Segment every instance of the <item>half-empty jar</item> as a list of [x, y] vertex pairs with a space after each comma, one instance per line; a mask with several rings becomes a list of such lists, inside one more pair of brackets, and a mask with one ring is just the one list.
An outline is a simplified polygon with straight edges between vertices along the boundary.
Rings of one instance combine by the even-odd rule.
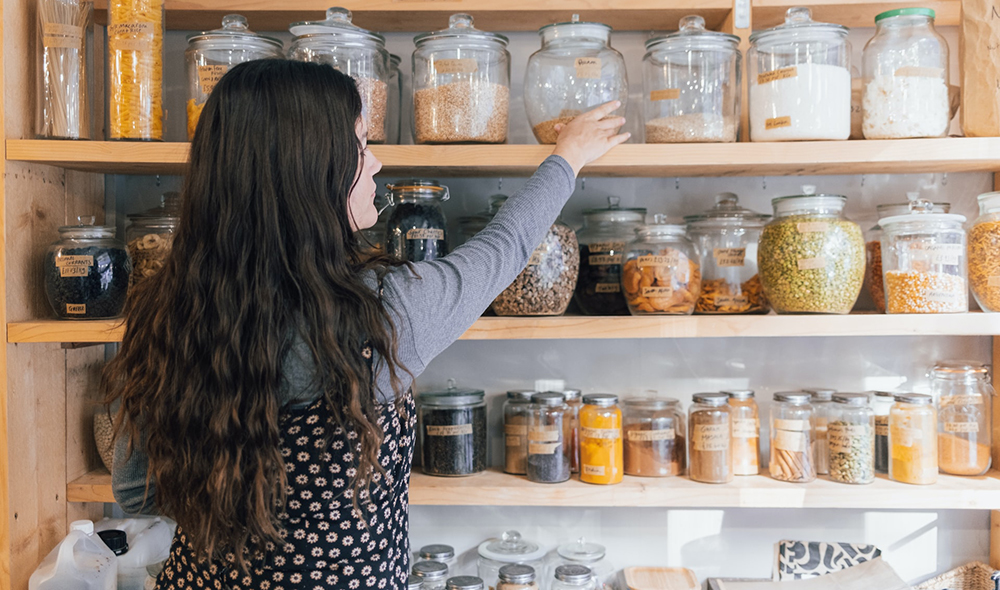
[[895, 402], [890, 411], [890, 443], [889, 476], [892, 480], [908, 484], [927, 485], [936, 483], [938, 478], [937, 415], [932, 396], [920, 394], [900, 394], [895, 396]]
[[816, 479], [816, 472], [813, 456], [811, 436], [813, 414], [810, 394], [802, 392], [780, 392], [774, 394], [771, 410], [770, 435], [770, 473], [772, 478], [782, 481], [797, 483], [807, 483]]
[[723, 393], [697, 393], [692, 398], [693, 402], [689, 412], [689, 475], [692, 480], [707, 483], [730, 483], [733, 478], [732, 433], [732, 413], [728, 401], [728, 395]]
[[627, 475], [650, 477], [660, 477], [682, 475], [685, 465], [686, 448], [685, 427], [686, 418], [678, 400], [670, 398], [632, 398], [625, 400], [623, 405], [624, 471]]

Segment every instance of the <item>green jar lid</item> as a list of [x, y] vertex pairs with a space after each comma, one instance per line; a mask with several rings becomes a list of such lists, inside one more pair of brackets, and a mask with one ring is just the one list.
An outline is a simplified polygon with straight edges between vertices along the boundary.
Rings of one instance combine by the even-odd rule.
[[874, 18], [876, 23], [884, 19], [900, 16], [911, 16], [916, 15], [929, 17], [933, 20], [936, 16], [934, 9], [912, 7], [914, 8], [904, 8], [887, 11], [879, 14]]

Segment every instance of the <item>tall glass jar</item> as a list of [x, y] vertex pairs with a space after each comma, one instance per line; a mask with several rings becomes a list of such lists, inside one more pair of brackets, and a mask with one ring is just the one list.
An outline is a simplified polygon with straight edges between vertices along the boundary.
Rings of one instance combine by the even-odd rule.
[[624, 471], [624, 464], [622, 434], [622, 413], [618, 406], [618, 396], [610, 394], [590, 394], [583, 396], [583, 407], [580, 412], [580, 459], [581, 463], [580, 480], [587, 483], [598, 484], [616, 484], [622, 482]]
[[554, 575], [554, 579], [549, 587], [552, 590], [596, 590], [596, 581], [590, 568], [583, 565], [572, 564], [558, 566], [555, 570]]
[[59, 239], [48, 247], [44, 262], [45, 292], [51, 308], [58, 319], [108, 319], [118, 317], [124, 308], [128, 288], [131, 266], [125, 245], [115, 238], [115, 227], [94, 226], [94, 217], [80, 218], [79, 225], [59, 227]]
[[528, 426], [531, 413], [531, 396], [537, 392], [530, 390], [514, 390], [507, 392], [507, 398], [503, 405], [503, 417], [505, 448], [505, 455], [504, 472], [521, 476], [527, 474]]
[[633, 398], [625, 400], [623, 412], [624, 458], [624, 473], [631, 476], [661, 477], [682, 475], [685, 465], [686, 447], [685, 426], [686, 418], [678, 400], [670, 398]]
[[289, 30], [295, 36], [288, 52], [288, 58], [297, 61], [327, 64], [354, 79], [361, 99], [368, 129], [368, 143], [384, 143], [386, 139], [389, 70], [389, 55], [385, 48], [385, 39], [382, 35], [352, 25], [353, 16], [350, 10], [340, 7], [327, 9], [325, 20], [293, 23]]
[[622, 256], [626, 245], [634, 239], [636, 229], [645, 222], [646, 208], [621, 208], [619, 197], [608, 196], [608, 208], [585, 209], [583, 228], [576, 233], [580, 247], [580, 269], [574, 299], [581, 311], [587, 315], [628, 315], [628, 308], [624, 297], [621, 293]]
[[536, 572], [541, 570], [543, 564], [542, 560], [546, 551], [537, 543], [523, 539], [519, 532], [512, 530], [504, 532], [499, 539], [490, 539], [481, 543], [478, 548], [477, 573], [479, 578], [485, 581], [488, 588], [492, 590], [496, 588], [500, 569], [507, 564], [521, 564], [531, 566]]
[[162, 269], [171, 250], [176, 230], [180, 221], [181, 201], [180, 194], [175, 191], [162, 194], [160, 206], [138, 213], [127, 215], [130, 223], [126, 230], [126, 245], [132, 264], [132, 272], [130, 276], [130, 287], [154, 275]]
[[875, 441], [874, 464], [876, 473], [888, 473], [889, 465], [889, 416], [891, 408], [895, 401], [893, 392], [874, 391], [873, 409], [875, 425]]
[[934, 365], [929, 374], [932, 393], [937, 399], [939, 408], [938, 429], [938, 465], [941, 471], [948, 474], [973, 476], [985, 474], [991, 466], [992, 424], [992, 406], [994, 391], [990, 383], [987, 368], [980, 363], [969, 361], [947, 361]]
[[751, 47], [747, 54], [750, 109], [750, 132], [752, 141], [825, 140], [847, 140], [851, 130], [851, 46], [847, 39], [849, 28], [839, 25], [812, 21], [810, 9], [802, 7], [788, 8], [784, 24], [771, 29], [755, 32], [750, 37]]
[[760, 447], [759, 442], [759, 412], [754, 391], [750, 390], [732, 390], [721, 392], [727, 395], [732, 417], [732, 436], [733, 470], [734, 475], [739, 476], [758, 475]]
[[890, 411], [890, 441], [889, 478], [895, 481], [912, 484], [927, 485], [936, 483], [938, 478], [937, 413], [931, 396], [919, 394], [900, 394], [895, 396], [895, 402]]
[[411, 569], [412, 575], [419, 577], [422, 583], [421, 590], [444, 590], [450, 572], [448, 566], [441, 562], [424, 560], [416, 562], [412, 565]]
[[874, 449], [875, 439], [874, 434], [875, 430], [874, 413], [868, 402], [868, 394], [856, 394], [840, 393], [833, 396], [834, 406], [828, 427], [829, 473], [833, 481], [851, 484], [868, 484], [873, 482], [875, 477]]
[[865, 46], [863, 53], [863, 77], [864, 90], [862, 106], [864, 135], [866, 139], [890, 139], [946, 136], [951, 116], [949, 100], [949, 51], [947, 42], [934, 28], [935, 11], [927, 8], [902, 8], [881, 13], [875, 17], [876, 33]]
[[528, 565], [516, 564], [509, 564], [500, 568], [498, 575], [498, 582], [496, 586], [496, 590], [538, 590], [539, 586], [536, 579], [536, 572], [534, 568]]
[[689, 315], [693, 313], [701, 290], [701, 275], [699, 254], [693, 243], [687, 238], [685, 225], [667, 223], [666, 215], [656, 214], [653, 224], [646, 225], [636, 230], [637, 239], [628, 245], [623, 260], [622, 287], [631, 315]]
[[803, 186], [803, 194], [773, 199], [774, 219], [763, 228], [758, 250], [758, 264], [764, 295], [777, 313], [821, 313], [848, 314], [861, 291], [865, 269], [865, 247], [860, 227], [843, 216], [846, 196], [815, 194], [815, 186]]
[[566, 407], [567, 441], [569, 448], [570, 467], [572, 473], [579, 473], [580, 457], [579, 420], [579, 413], [582, 407], [582, 392], [578, 389], [563, 389], [562, 393], [565, 397], [566, 403]]
[[417, 35], [414, 39], [416, 48], [413, 54], [413, 117], [416, 143], [503, 143], [507, 138], [509, 101], [510, 56], [506, 48], [509, 40], [505, 36], [476, 29], [473, 25], [473, 17], [467, 14], [455, 14], [450, 17], [448, 29]]
[[645, 45], [647, 51], [643, 59], [645, 122], [645, 143], [719, 142], [733, 142], [737, 141], [740, 117], [741, 79], [741, 54], [739, 50], [740, 37], [706, 30], [702, 16], [688, 16], [680, 19], [678, 32], [649, 39]]
[[418, 411], [420, 444], [422, 451], [422, 465], [425, 474], [438, 476], [465, 476], [483, 472], [486, 468], [487, 429], [485, 395], [481, 389], [457, 389], [451, 380], [447, 390], [421, 393], [418, 398]]
[[530, 481], [541, 483], [558, 483], [568, 480], [570, 476], [569, 447], [567, 443], [567, 424], [565, 420], [566, 408], [564, 395], [557, 392], [543, 392], [532, 395], [528, 431], [527, 476]]
[[757, 253], [761, 230], [770, 217], [739, 207], [737, 194], [723, 193], [716, 196], [716, 205], [704, 213], [685, 217], [689, 236], [698, 249], [702, 265], [702, 278], [701, 291], [695, 309], [695, 313], [716, 314], [767, 313], [769, 308], [763, 293], [757, 268]]
[[973, 294], [980, 307], [986, 312], [1000, 312], [1000, 192], [990, 192], [978, 196], [979, 214], [968, 234], [968, 263], [969, 283]]
[[389, 54], [389, 69], [387, 111], [387, 144], [402, 144], [401, 136], [403, 77], [400, 71], [401, 57], [394, 54]]
[[448, 187], [433, 180], [409, 179], [387, 186], [396, 205], [392, 212], [388, 221], [386, 242], [388, 255], [410, 262], [439, 259], [448, 254], [447, 222], [440, 204], [450, 198]]
[[818, 475], [825, 475], [829, 472], [828, 425], [834, 412], [833, 401], [833, 396], [836, 392], [832, 389], [819, 388], [801, 390], [810, 395], [813, 408], [812, 436], [811, 441], [814, 463]]
[[693, 402], [689, 411], [689, 476], [691, 480], [706, 483], [730, 483], [733, 478], [732, 426], [732, 412], [728, 402], [728, 395], [723, 393], [698, 393], [693, 396]]
[[108, 62], [108, 108], [109, 138], [115, 140], [152, 140], [159, 141], [163, 139], [163, 57], [164, 13], [163, 0], [110, 0], [108, 7], [107, 46]]
[[524, 82], [524, 97], [527, 116], [537, 141], [542, 144], [555, 144], [558, 136], [556, 126], [567, 123], [577, 116], [598, 106], [616, 100], [621, 101], [621, 107], [611, 115], [619, 115], [627, 112], [628, 84], [624, 57], [610, 46], [611, 27], [600, 23], [580, 22], [578, 14], [573, 16], [571, 21], [543, 26], [539, 31], [543, 47], [529, 57]]
[[770, 431], [770, 476], [777, 480], [798, 483], [807, 483], [815, 480], [817, 474], [813, 458], [811, 435], [813, 414], [810, 394], [802, 392], [780, 392], [774, 394], [771, 410]]
[[38, 56], [36, 60], [37, 95], [36, 100], [36, 136], [43, 138], [76, 139], [90, 139], [91, 135], [87, 53], [90, 49], [86, 33], [93, 19], [93, 3], [85, 0], [38, 0], [37, 5], [38, 28], [37, 33]]

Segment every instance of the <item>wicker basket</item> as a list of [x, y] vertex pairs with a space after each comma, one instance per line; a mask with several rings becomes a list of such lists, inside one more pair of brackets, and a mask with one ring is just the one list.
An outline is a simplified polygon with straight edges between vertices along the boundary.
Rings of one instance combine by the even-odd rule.
[[993, 579], [995, 570], [986, 564], [979, 562], [972, 562], [926, 581], [914, 587], [914, 590], [997, 590], [997, 583]]

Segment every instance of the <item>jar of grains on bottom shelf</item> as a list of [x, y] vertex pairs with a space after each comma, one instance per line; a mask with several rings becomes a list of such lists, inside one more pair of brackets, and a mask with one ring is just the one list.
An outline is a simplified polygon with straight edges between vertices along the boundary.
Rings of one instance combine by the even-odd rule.
[[689, 415], [689, 475], [692, 480], [705, 483], [730, 483], [733, 478], [732, 434], [732, 425], [731, 410], [728, 404], [728, 395], [721, 393], [700, 393], [694, 395]]
[[807, 483], [816, 479], [816, 472], [811, 449], [811, 426], [813, 414], [810, 394], [801, 392], [783, 392], [774, 394], [774, 404], [771, 409], [770, 436], [770, 473], [773, 479], [796, 483]]
[[904, 483], [925, 485], [937, 483], [938, 473], [937, 426], [937, 414], [931, 396], [919, 394], [903, 394], [895, 396], [895, 402], [890, 411], [890, 442], [889, 475], [892, 480]]

